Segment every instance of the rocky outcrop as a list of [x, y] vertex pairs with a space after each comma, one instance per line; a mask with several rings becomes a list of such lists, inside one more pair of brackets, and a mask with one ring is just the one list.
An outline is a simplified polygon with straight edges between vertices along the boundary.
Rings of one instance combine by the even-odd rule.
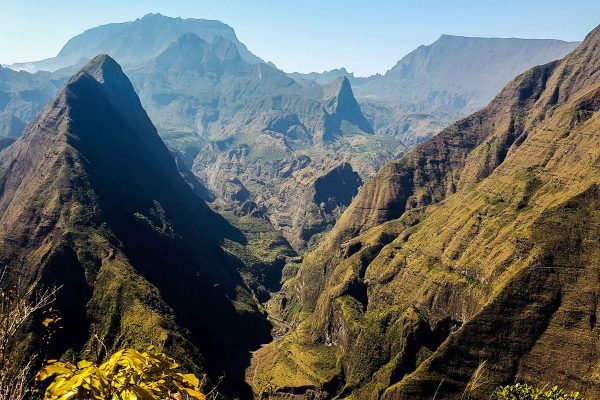
[[348, 79], [343, 77], [323, 87], [323, 94], [325, 117], [324, 125], [323, 140], [332, 139], [333, 135], [342, 133], [342, 123], [345, 121], [355, 126], [362, 131], [368, 133], [373, 133], [373, 129], [362, 113], [359, 105], [354, 96]]
[[265, 202], [267, 215], [273, 225], [280, 228], [293, 247], [302, 250], [310, 246], [311, 240], [315, 235], [329, 230], [357, 193], [362, 183], [360, 176], [354, 171], [349, 163], [345, 162], [320, 170], [313, 165], [296, 170], [281, 185], [277, 196]]
[[[330, 233], [308, 254], [271, 305], [271, 309], [293, 327], [292, 333], [254, 353], [252, 382], [269, 385], [276, 397], [291, 393], [321, 392], [321, 397], [403, 399], [423, 398], [460, 399], [467, 389], [469, 398], [484, 399], [499, 385], [523, 380], [540, 386], [556, 384], [594, 399], [599, 395], [596, 324], [598, 245], [593, 239], [600, 221], [593, 210], [598, 208], [598, 149], [600, 74], [600, 28], [595, 29], [577, 49], [562, 60], [531, 69], [513, 80], [486, 108], [453, 125], [388, 166], [364, 186]], [[483, 377], [479, 385], [466, 387], [477, 369]], [[269, 359], [269, 368], [260, 367]]]

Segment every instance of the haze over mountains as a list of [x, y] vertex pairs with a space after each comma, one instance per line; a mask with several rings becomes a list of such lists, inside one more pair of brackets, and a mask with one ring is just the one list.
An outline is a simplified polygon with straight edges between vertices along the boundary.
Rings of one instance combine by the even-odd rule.
[[[556, 384], [592, 399], [600, 396], [598, 303], [600, 252], [600, 26], [580, 44], [551, 40], [470, 38], [446, 36], [407, 55], [384, 75], [358, 79], [344, 69], [318, 74], [289, 74], [251, 54], [229, 27], [217, 21], [183, 19], [151, 14], [132, 22], [95, 27], [71, 40], [57, 57], [17, 67], [57, 69], [32, 73], [0, 67], [0, 261], [10, 285], [22, 281], [33, 287], [61, 286], [56, 304], [64, 327], [48, 343], [48, 358], [100, 360], [121, 347], [143, 348], [151, 344], [173, 356], [193, 373], [207, 373], [206, 389], [216, 386], [226, 399], [465, 399], [488, 399], [497, 386], [524, 381], [543, 387]], [[36, 317], [16, 345], [10, 362], [23, 363], [48, 340]], [[485, 378], [476, 385], [468, 385], [479, 372]]]
[[[329, 229], [348, 202], [363, 181], [369, 178], [386, 162], [399, 158], [406, 149], [434, 134], [447, 124], [485, 104], [504, 83], [528, 67], [562, 57], [576, 44], [552, 40], [487, 39], [444, 36], [430, 46], [422, 46], [404, 58], [384, 76], [357, 78], [343, 70], [320, 74], [286, 74], [250, 53], [236, 37], [233, 29], [217, 21], [165, 17], [159, 14], [149, 14], [135, 21], [92, 28], [70, 40], [55, 58], [11, 66], [32, 70], [65, 68], [54, 72], [16, 73], [6, 68], [0, 80], [0, 133], [3, 146], [9, 145], [70, 74], [97, 53], [107, 53], [123, 64], [152, 120], [169, 148], [179, 154], [182, 168], [193, 171], [208, 190], [205, 197], [224, 209], [241, 215], [250, 213], [266, 219], [284, 234], [298, 251], [306, 249], [313, 236]], [[316, 195], [315, 182], [331, 172], [344, 170], [360, 178], [349, 178], [339, 188], [339, 198]], [[289, 198], [310, 198], [292, 213], [286, 203]]]
[[17, 70], [24, 70], [29, 72], [46, 71], [52, 72], [89, 59], [100, 53], [110, 53], [126, 68], [138, 65], [158, 55], [180, 36], [186, 33], [193, 33], [206, 40], [211, 41], [218, 36], [225, 38], [234, 43], [243, 58], [247, 61], [253, 63], [262, 62], [259, 58], [252, 54], [237, 38], [233, 29], [220, 21], [197, 19], [168, 18], [160, 14], [148, 14], [143, 17], [129, 22], [108, 24], [90, 29], [68, 41], [55, 57], [39, 61], [13, 64], [8, 67]]
[[377, 75], [366, 78], [356, 78], [344, 69], [328, 71], [322, 74], [292, 74], [293, 77], [323, 84], [336, 76], [346, 76], [351, 81], [356, 95], [365, 113], [378, 133], [397, 137], [411, 147], [429, 138], [454, 121], [484, 107], [507, 82], [529, 68], [562, 58], [577, 46], [579, 42], [565, 42], [559, 40], [480, 38], [443, 35], [431, 45], [422, 46], [405, 56], [384, 75]]

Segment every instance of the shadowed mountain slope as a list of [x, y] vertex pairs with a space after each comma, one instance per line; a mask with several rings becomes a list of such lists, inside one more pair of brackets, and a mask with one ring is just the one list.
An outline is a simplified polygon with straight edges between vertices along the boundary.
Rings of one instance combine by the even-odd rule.
[[248, 379], [255, 389], [267, 385], [275, 397], [307, 398], [402, 399], [429, 398], [464, 399], [466, 386], [480, 365], [483, 379], [467, 395], [475, 399], [487, 399], [496, 386], [520, 380], [541, 386], [556, 385], [581, 392], [588, 399], [600, 395], [597, 312], [600, 246], [597, 241], [600, 163], [600, 26], [588, 35], [582, 45], [562, 60], [533, 68], [511, 81], [487, 107], [447, 128], [437, 136], [416, 147], [401, 160], [387, 165], [365, 185], [330, 233], [305, 258], [301, 265], [287, 271], [283, 291], [270, 303], [270, 310], [294, 328], [289, 334], [256, 352]]
[[[208, 207], [180, 176], [175, 163], [146, 114], [130, 82], [116, 62], [105, 54], [95, 58], [73, 77], [28, 127], [20, 139], [0, 154], [0, 265], [8, 269], [11, 279], [20, 279], [35, 285], [62, 285], [55, 307], [60, 311], [64, 327], [51, 342], [49, 358], [79, 354], [104, 356], [104, 349], [95, 337], [99, 338], [109, 352], [124, 346], [144, 347], [152, 343], [198, 371], [205, 370], [214, 381], [225, 376], [226, 390], [248, 397], [239, 375], [247, 361], [248, 351], [269, 337], [270, 327], [256, 297], [267, 283], [260, 278], [271, 265], [259, 262], [244, 247], [248, 241], [241, 233]], [[34, 324], [32, 344], [41, 339]]]

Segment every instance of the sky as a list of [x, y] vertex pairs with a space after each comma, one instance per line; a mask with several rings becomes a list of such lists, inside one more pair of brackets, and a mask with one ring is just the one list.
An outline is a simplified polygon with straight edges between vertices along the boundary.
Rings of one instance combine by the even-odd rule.
[[151, 12], [156, 12], [173, 17], [217, 19], [233, 27], [239, 39], [255, 54], [288, 72], [319, 72], [343, 66], [360, 77], [383, 72], [389, 69], [403, 56], [419, 46], [432, 43], [442, 34], [489, 37], [551, 38], [567, 40], [582, 40], [588, 32], [600, 23], [600, 0], [497, 0], [429, 0], [320, 0], [162, 0], [0, 0], [0, 64], [38, 60], [56, 55], [67, 40], [87, 29], [107, 23], [133, 20]]

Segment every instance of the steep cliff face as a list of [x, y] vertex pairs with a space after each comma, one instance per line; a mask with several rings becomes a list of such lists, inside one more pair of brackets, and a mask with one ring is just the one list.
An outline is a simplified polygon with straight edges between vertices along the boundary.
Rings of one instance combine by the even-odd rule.
[[579, 43], [553, 40], [507, 38], [486, 38], [443, 35], [432, 44], [420, 46], [405, 56], [393, 67], [383, 75], [379, 74], [367, 77], [356, 77], [343, 68], [324, 72], [307, 74], [293, 73], [287, 74], [304, 86], [329, 83], [341, 76], [348, 77], [363, 111], [376, 133], [397, 137], [410, 148], [428, 139], [459, 119], [479, 110], [489, 103], [503, 87], [518, 75], [530, 68], [562, 58], [576, 47]]
[[332, 140], [336, 134], [342, 134], [342, 125], [344, 121], [356, 127], [360, 131], [372, 134], [373, 130], [371, 126], [362, 113], [359, 105], [355, 98], [351, 88], [349, 80], [345, 77], [342, 77], [323, 87], [323, 99], [325, 103], [323, 107], [325, 115], [323, 134], [323, 140]]
[[[110, 352], [124, 346], [144, 347], [154, 344], [187, 363], [190, 368], [207, 372], [212, 380], [227, 374], [228, 388], [243, 397], [246, 390], [239, 377], [248, 350], [269, 337], [270, 326], [256, 299], [270, 282], [268, 262], [263, 263], [245, 247], [249, 242], [239, 231], [210, 209], [180, 176], [175, 163], [146, 114], [130, 82], [116, 62], [107, 56], [98, 56], [77, 73], [28, 127], [23, 137], [0, 154], [0, 265], [8, 270], [10, 279], [19, 279], [32, 285], [62, 285], [55, 307], [60, 311], [64, 327], [50, 342], [49, 358], [104, 355], [98, 337]], [[42, 338], [34, 327], [31, 338], [34, 344]]]
[[250, 383], [281, 397], [294, 393], [299, 398], [405, 399], [424, 398], [460, 399], [476, 369], [482, 365], [484, 380], [468, 396], [485, 399], [496, 386], [521, 379], [538, 385], [558, 384], [595, 399], [600, 393], [597, 326], [598, 266], [598, 201], [600, 101], [600, 28], [596, 28], [574, 52], [562, 60], [534, 68], [515, 79], [486, 108], [444, 130], [440, 135], [416, 147], [401, 160], [388, 165], [373, 179], [365, 184], [338, 223], [301, 265], [288, 271], [291, 276], [270, 307], [292, 326], [292, 332], [255, 353]]
[[268, 217], [273, 225], [279, 227], [294, 247], [301, 249], [308, 247], [318, 239], [318, 234], [331, 228], [337, 219], [349, 204], [357, 193], [362, 183], [360, 176], [354, 171], [348, 162], [334, 162], [320, 171], [313, 165], [308, 165], [292, 172], [288, 178], [282, 183], [277, 196], [268, 200], [266, 209]]

